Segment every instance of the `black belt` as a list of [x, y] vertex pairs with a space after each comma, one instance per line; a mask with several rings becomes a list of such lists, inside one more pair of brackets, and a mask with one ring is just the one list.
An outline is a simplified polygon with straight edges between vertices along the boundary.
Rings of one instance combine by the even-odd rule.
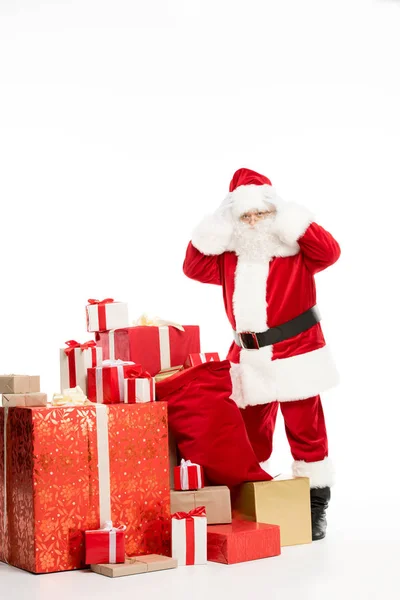
[[283, 341], [293, 337], [309, 329], [321, 320], [317, 307], [315, 306], [291, 320], [277, 327], [273, 327], [263, 332], [258, 333], [250, 332], [244, 332], [238, 333], [234, 330], [234, 338], [237, 345], [248, 350], [257, 349]]

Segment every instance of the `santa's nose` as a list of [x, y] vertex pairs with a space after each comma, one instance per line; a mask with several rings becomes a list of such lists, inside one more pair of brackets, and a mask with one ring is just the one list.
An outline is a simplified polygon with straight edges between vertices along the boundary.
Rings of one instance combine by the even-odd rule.
[[256, 216], [254, 215], [252, 215], [250, 221], [250, 226], [252, 226], [252, 227], [256, 224], [257, 220]]

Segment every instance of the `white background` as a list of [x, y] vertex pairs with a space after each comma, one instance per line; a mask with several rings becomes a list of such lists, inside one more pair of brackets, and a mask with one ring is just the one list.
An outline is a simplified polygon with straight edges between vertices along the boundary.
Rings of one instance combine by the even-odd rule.
[[[88, 297], [111, 297], [129, 302], [132, 320], [144, 312], [184, 323], [200, 323], [204, 351], [227, 352], [231, 339], [219, 289], [185, 279], [181, 269], [189, 233], [205, 212], [213, 211], [224, 198], [233, 172], [244, 165], [267, 175], [283, 198], [307, 204], [342, 246], [342, 258], [335, 266], [316, 277], [325, 335], [336, 356], [342, 379], [340, 387], [324, 396], [331, 451], [339, 476], [330, 514], [331, 544], [336, 543], [335, 561], [328, 540], [320, 545], [329, 556], [314, 554], [305, 583], [304, 598], [314, 597], [311, 588], [319, 576], [319, 593], [334, 597], [348, 588], [354, 574], [351, 557], [359, 556], [359, 579], [365, 586], [365, 598], [375, 598], [373, 585], [388, 599], [393, 573], [384, 557], [400, 534], [393, 508], [398, 504], [399, 336], [399, 228], [398, 224], [400, 117], [400, 3], [393, 0], [245, 0], [142, 0], [0, 0], [0, 189], [1, 247], [0, 372], [40, 373], [43, 388], [49, 395], [58, 390], [58, 348], [70, 338], [86, 341], [84, 306]], [[291, 465], [284, 434], [279, 422], [272, 468], [279, 472]], [[325, 587], [323, 563], [338, 587]], [[300, 593], [293, 570], [293, 589]], [[364, 577], [374, 571], [374, 584]], [[294, 555], [295, 566], [303, 555]], [[368, 552], [363, 541], [372, 542]]]

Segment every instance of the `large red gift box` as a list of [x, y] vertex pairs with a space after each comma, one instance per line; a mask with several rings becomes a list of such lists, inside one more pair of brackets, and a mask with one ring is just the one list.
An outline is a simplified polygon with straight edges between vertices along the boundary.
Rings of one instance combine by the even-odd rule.
[[198, 326], [184, 325], [184, 332], [172, 326], [138, 326], [112, 330], [112, 331], [96, 333], [96, 341], [103, 350], [103, 359], [118, 359], [140, 363], [153, 377], [163, 369], [184, 364], [189, 354], [200, 352], [200, 331]]
[[100, 528], [108, 520], [119, 526], [125, 525], [125, 549], [128, 556], [156, 553], [170, 556], [170, 497], [168, 459], [167, 405], [163, 402], [154, 403], [47, 408], [0, 408], [0, 559], [18, 567], [37, 573], [71, 570], [85, 566], [84, 531]]
[[209, 561], [227, 564], [232, 564], [281, 555], [280, 532], [280, 526], [239, 520], [233, 520], [232, 524], [218, 525], [209, 525], [207, 528], [207, 557]]

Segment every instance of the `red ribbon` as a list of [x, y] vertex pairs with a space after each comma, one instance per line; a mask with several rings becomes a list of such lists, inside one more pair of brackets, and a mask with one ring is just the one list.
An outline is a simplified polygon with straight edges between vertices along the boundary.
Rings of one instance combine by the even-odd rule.
[[193, 517], [206, 517], [206, 510], [205, 506], [201, 506], [195, 508], [188, 512], [178, 512], [174, 513], [171, 517], [179, 520], [188, 519], [193, 519]]
[[195, 561], [195, 537], [194, 520], [195, 519], [191, 518], [186, 521], [186, 565], [194, 565]]
[[88, 303], [91, 305], [98, 305], [98, 310], [99, 330], [102, 331], [107, 330], [106, 317], [106, 305], [114, 302], [114, 299], [111, 298], [107, 298], [103, 300], [92, 299], [88, 299]]
[[88, 299], [88, 303], [92, 305], [99, 304], [97, 305], [102, 305], [115, 302], [114, 301], [114, 299], [110, 298], [106, 298], [106, 299], [99, 301], [101, 300], [93, 299]]
[[91, 340], [81, 344], [74, 340], [70, 340], [65, 342], [66, 346], [68, 347], [64, 349], [65, 354], [69, 354], [74, 350], [78, 348], [80, 348], [82, 351], [91, 348], [96, 347], [96, 344], [94, 340]]
[[[137, 364], [132, 366], [132, 370], [129, 372], [129, 376], [126, 378], [128, 383], [127, 382], [128, 388], [128, 403], [130, 397], [135, 394], [135, 388], [128, 382], [138, 379], [147, 379], [151, 381], [152, 377], [148, 371], [145, 371], [141, 365]], [[151, 400], [153, 399], [151, 396]]]
[[149, 372], [144, 370], [142, 366], [138, 364], [134, 364], [136, 365], [132, 365], [132, 367], [129, 373], [129, 375], [128, 379], [144, 378], [151, 379], [152, 376], [151, 376]]
[[64, 350], [64, 351], [68, 358], [69, 378], [69, 384], [70, 388], [75, 388], [77, 383], [76, 378], [76, 368], [75, 353], [75, 349], [79, 348], [83, 351], [90, 348], [92, 349], [92, 360], [93, 366], [96, 366], [96, 345], [95, 341], [91, 340], [81, 344], [74, 340], [70, 340], [64, 343], [68, 346]]

